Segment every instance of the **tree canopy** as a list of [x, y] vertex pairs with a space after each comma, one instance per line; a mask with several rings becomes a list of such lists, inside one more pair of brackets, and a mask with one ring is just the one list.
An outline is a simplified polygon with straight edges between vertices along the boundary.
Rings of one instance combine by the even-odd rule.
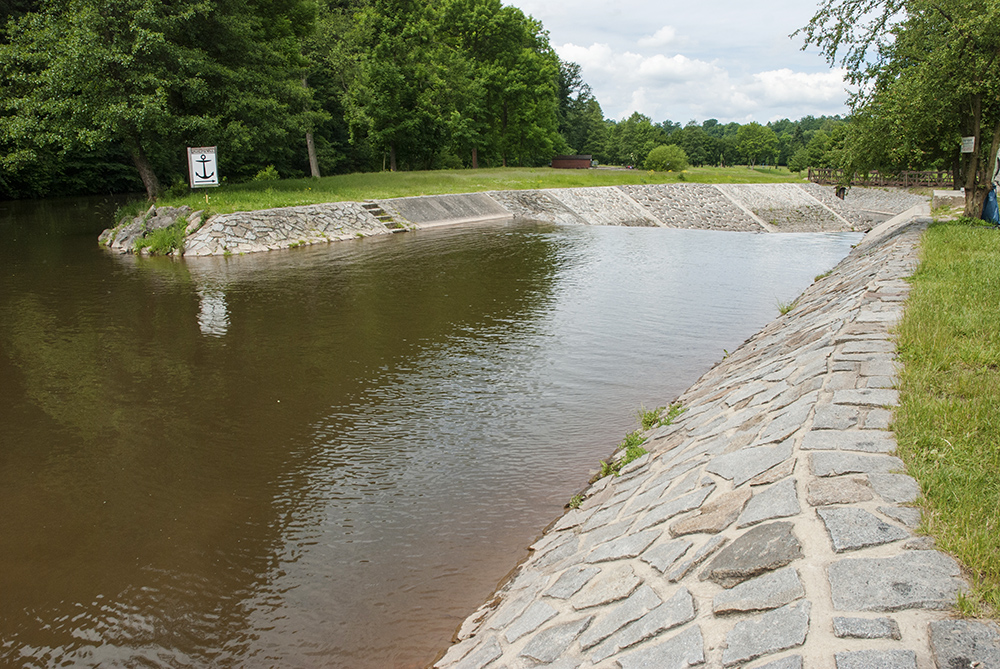
[[[853, 114], [843, 153], [843, 165], [856, 173], [876, 168], [923, 168], [929, 164], [954, 165], [966, 189], [966, 215], [977, 215], [993, 174], [1000, 137], [1000, 5], [990, 0], [825, 0], [803, 32], [807, 44], [818, 45], [831, 63], [840, 63], [858, 89], [851, 99]], [[975, 147], [960, 166], [959, 143], [961, 136], [973, 136]]]
[[96, 0], [65, 0], [48, 2], [8, 24], [5, 43], [0, 44], [0, 120], [9, 148], [3, 165], [8, 169], [37, 159], [40, 154], [64, 154], [75, 149], [98, 150], [119, 145], [131, 158], [151, 199], [160, 189], [155, 163], [170, 159], [163, 154], [173, 148], [181, 158], [184, 145], [218, 144], [223, 150], [265, 160], [287, 143], [284, 138], [299, 125], [306, 95], [302, 86], [297, 28], [310, 20], [311, 7], [301, 0], [284, 0], [256, 3], [252, 0], [218, 0], [211, 4], [168, 3], [157, 0], [122, 0], [113, 4]]
[[[641, 166], [656, 147], [679, 146], [693, 166], [756, 162], [764, 158], [799, 168], [831, 163], [844, 144], [830, 139], [842, 118], [825, 118], [757, 124], [656, 120], [637, 112], [619, 121], [607, 119], [577, 64], [559, 60], [541, 23], [499, 0], [216, 0], [179, 3], [168, 0], [13, 0], [0, 9], [0, 198], [144, 190], [151, 199], [164, 189], [187, 189], [186, 146], [218, 146], [219, 170], [227, 182], [247, 181], [263, 173], [290, 177], [385, 169], [422, 169], [546, 165], [556, 153], [590, 154], [601, 163]], [[765, 137], [763, 149], [749, 140], [754, 134]]]

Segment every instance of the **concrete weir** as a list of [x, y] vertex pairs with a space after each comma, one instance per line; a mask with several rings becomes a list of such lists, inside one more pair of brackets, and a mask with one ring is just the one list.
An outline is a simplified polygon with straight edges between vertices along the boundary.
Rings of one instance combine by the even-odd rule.
[[[959, 668], [1000, 669], [1000, 634], [993, 624], [956, 619], [953, 606], [967, 586], [955, 561], [913, 530], [920, 524], [919, 488], [894, 453], [897, 444], [889, 427], [898, 396], [895, 386], [897, 363], [891, 329], [901, 317], [929, 208], [925, 203], [875, 227], [835, 269], [804, 292], [793, 309], [762, 329], [677, 398], [686, 410], [674, 423], [647, 432], [649, 453], [589, 486], [580, 505], [554, 522], [495, 595], [460, 626], [455, 642], [434, 666], [444, 669], [495, 667], [744, 667], [748, 669]], [[557, 217], [569, 216], [565, 202], [541, 197], [530, 201]], [[651, 206], [651, 220], [664, 221], [663, 211]]]
[[[197, 256], [251, 253], [446, 225], [521, 218], [565, 224], [665, 227], [760, 232], [864, 231], [925, 199], [905, 193], [870, 189], [853, 189], [844, 201], [835, 197], [832, 188], [809, 184], [735, 184], [717, 185], [680, 183], [676, 184], [510, 191], [413, 197], [371, 201], [333, 203], [214, 215], [185, 238], [183, 256]], [[111, 248], [126, 252], [121, 243], [108, 231]], [[123, 231], [122, 240], [132, 239]], [[142, 221], [133, 225], [139, 231]]]

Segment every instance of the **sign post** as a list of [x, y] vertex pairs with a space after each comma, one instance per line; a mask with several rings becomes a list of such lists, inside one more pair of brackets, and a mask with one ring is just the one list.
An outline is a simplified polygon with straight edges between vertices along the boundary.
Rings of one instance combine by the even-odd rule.
[[189, 178], [191, 188], [219, 187], [216, 147], [212, 147], [200, 147], [196, 148], [188, 147]]
[[975, 149], [975, 139], [974, 135], [969, 137], [962, 137], [961, 153], [973, 153]]

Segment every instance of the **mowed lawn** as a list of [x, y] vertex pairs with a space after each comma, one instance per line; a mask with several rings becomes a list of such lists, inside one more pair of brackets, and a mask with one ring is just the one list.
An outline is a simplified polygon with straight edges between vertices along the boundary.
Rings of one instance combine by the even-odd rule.
[[641, 170], [607, 169], [571, 170], [544, 168], [508, 168], [391, 172], [357, 173], [313, 179], [309, 178], [251, 182], [198, 190], [179, 197], [163, 196], [157, 204], [169, 206], [188, 205], [197, 210], [208, 208], [214, 213], [226, 213], [329, 202], [370, 200], [425, 195], [480, 192], [494, 190], [516, 190], [689, 182], [702, 183], [745, 183], [806, 182], [804, 175], [792, 173], [785, 168], [752, 168], [740, 166], [724, 168], [691, 168], [682, 172], [656, 172]]
[[971, 596], [960, 600], [960, 609], [966, 614], [996, 617], [1000, 614], [1000, 230], [966, 219], [932, 224], [923, 237], [920, 266], [912, 278], [912, 289], [897, 337], [903, 368], [900, 378], [901, 404], [893, 421], [901, 457], [920, 484], [924, 498], [924, 529], [937, 539], [938, 547], [955, 555], [962, 562], [973, 585]]

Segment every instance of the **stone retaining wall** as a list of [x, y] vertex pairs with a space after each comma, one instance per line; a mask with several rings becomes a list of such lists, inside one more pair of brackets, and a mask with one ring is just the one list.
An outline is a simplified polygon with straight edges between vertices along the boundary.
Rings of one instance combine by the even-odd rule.
[[495, 667], [745, 667], [749, 669], [838, 668], [1000, 668], [1000, 635], [992, 624], [954, 619], [956, 598], [967, 586], [954, 559], [934, 549], [933, 540], [913, 534], [920, 522], [919, 488], [894, 453], [896, 444], [889, 427], [897, 400], [895, 347], [889, 331], [899, 321], [917, 259], [917, 242], [930, 210], [924, 206], [877, 227], [833, 271], [806, 290], [794, 308], [752, 337], [678, 398], [686, 410], [674, 424], [647, 432], [649, 453], [588, 487], [581, 505], [559, 518], [530, 549], [529, 555], [497, 593], [461, 625], [455, 643], [435, 666], [444, 669]]
[[364, 209], [360, 203], [344, 202], [235, 213], [212, 216], [198, 230], [187, 236], [184, 247], [184, 256], [222, 255], [229, 253], [247, 253], [392, 233], [389, 229], [370, 212]]
[[[835, 197], [832, 188], [807, 184], [707, 185], [700, 183], [512, 191], [390, 199], [359, 203], [333, 203], [211, 216], [200, 228], [193, 222], [185, 242], [183, 255], [195, 256], [251, 253], [443, 225], [510, 218], [526, 218], [563, 224], [646, 226], [762, 232], [856, 230], [863, 231], [926, 199], [900, 191], [853, 189], [844, 201]], [[160, 217], [156, 207], [129, 225], [104, 231], [99, 240], [113, 250], [132, 253], [135, 243]]]

